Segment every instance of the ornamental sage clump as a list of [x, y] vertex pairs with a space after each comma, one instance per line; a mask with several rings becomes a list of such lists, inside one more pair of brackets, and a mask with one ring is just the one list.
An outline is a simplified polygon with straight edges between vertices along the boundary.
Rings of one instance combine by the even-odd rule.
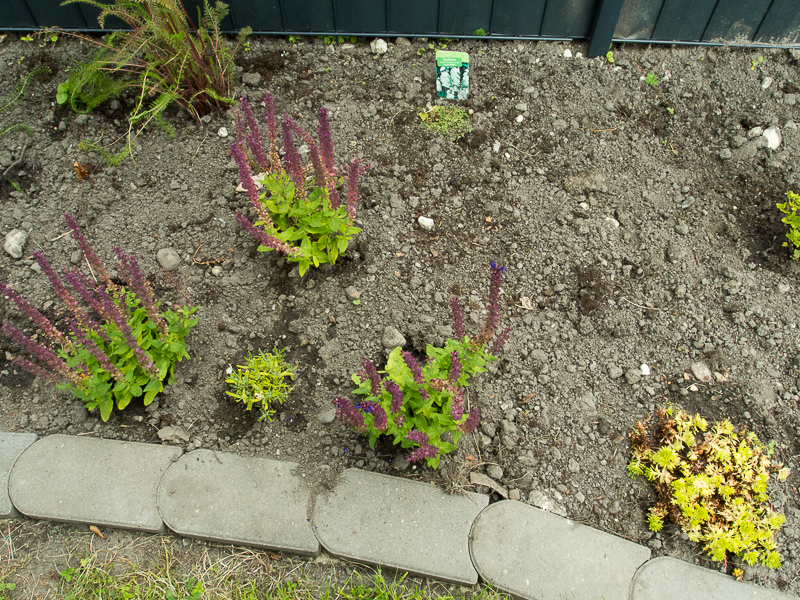
[[[277, 127], [271, 94], [267, 93], [264, 100], [268, 139], [268, 151], [248, 101], [242, 97], [236, 123], [236, 140], [232, 145], [232, 155], [238, 166], [242, 187], [246, 192], [258, 218], [254, 224], [241, 214], [237, 214], [237, 223], [260, 243], [258, 250], [265, 252], [277, 250], [285, 254], [287, 259], [298, 264], [301, 277], [309, 267], [327, 263], [334, 264], [337, 258], [347, 250], [351, 238], [361, 230], [353, 225], [356, 212], [358, 175], [369, 167], [356, 159], [346, 168], [336, 168], [327, 110], [319, 108], [317, 129], [319, 144], [286, 114], [281, 124], [283, 159], [278, 144]], [[295, 134], [308, 149], [311, 165], [304, 168], [294, 141]], [[343, 202], [338, 187], [344, 181], [339, 172], [347, 174], [347, 192]], [[251, 160], [262, 173], [254, 178], [250, 170]], [[306, 172], [313, 172], [313, 176], [307, 185]], [[259, 194], [259, 185], [266, 189]]]
[[[411, 463], [425, 459], [430, 467], [437, 468], [441, 455], [454, 451], [461, 434], [475, 431], [480, 419], [480, 409], [476, 406], [470, 409], [466, 405], [465, 390], [472, 376], [486, 371], [485, 365], [493, 360], [509, 338], [510, 326], [498, 333], [501, 279], [505, 267], [498, 267], [492, 260], [488, 312], [484, 325], [478, 335], [472, 338], [466, 334], [462, 309], [459, 300], [454, 297], [450, 302], [456, 338], [448, 340], [443, 348], [426, 346], [427, 361], [421, 366], [412, 354], [397, 347], [389, 354], [383, 378], [369, 359], [363, 361], [363, 370], [351, 377], [357, 388], [354, 393], [365, 398], [355, 403], [345, 397], [333, 397], [338, 416], [349, 426], [358, 432], [368, 436], [371, 449], [381, 435], [392, 437], [394, 444], [411, 450], [406, 458]], [[448, 433], [452, 436], [452, 442], [442, 438]]]
[[709, 428], [707, 421], [698, 415], [693, 416], [672, 407], [661, 407], [656, 412], [654, 424], [638, 422], [630, 435], [632, 444], [628, 473], [633, 477], [644, 475], [655, 487], [659, 502], [649, 510], [649, 526], [652, 531], [660, 531], [667, 516], [680, 525], [691, 541], [704, 543], [703, 549], [716, 561], [725, 562], [729, 552], [752, 565], [759, 561], [774, 570], [780, 566], [780, 556], [776, 549], [775, 533], [784, 522], [784, 515], [771, 511], [767, 489], [770, 472], [776, 472], [778, 481], [786, 479], [790, 470], [771, 460], [772, 444], [766, 447], [762, 445], [755, 433], [742, 431], [737, 434], [731, 422], [722, 421]]
[[105, 266], [89, 245], [73, 217], [65, 213], [66, 221], [92, 272], [92, 278], [77, 270], [65, 271], [62, 280], [44, 256], [36, 251], [33, 256], [69, 314], [64, 318], [70, 333], [63, 333], [46, 317], [6, 284], [0, 283], [0, 293], [20, 310], [57, 349], [52, 349], [6, 322], [1, 329], [36, 362], [17, 354], [12, 361], [36, 376], [56, 384], [59, 389], [65, 389], [84, 402], [88, 409], [99, 408], [102, 420], [107, 421], [115, 404], [122, 411], [134, 398], [143, 396], [144, 405], [149, 405], [164, 386], [164, 379], [172, 385], [175, 364], [188, 356], [185, 345], [185, 337], [198, 320], [189, 318], [198, 307], [179, 306], [164, 311], [154, 296], [152, 286], [142, 273], [134, 256], [115, 248], [119, 271], [125, 286], [119, 285], [111, 279]]

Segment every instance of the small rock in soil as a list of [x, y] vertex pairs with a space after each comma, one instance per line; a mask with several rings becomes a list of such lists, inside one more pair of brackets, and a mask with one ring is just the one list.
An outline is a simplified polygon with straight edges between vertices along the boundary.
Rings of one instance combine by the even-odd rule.
[[382, 341], [384, 348], [391, 350], [398, 346], [403, 347], [405, 346], [407, 342], [404, 336], [393, 326], [387, 326], [384, 330]]
[[423, 216], [419, 216], [418, 221], [419, 225], [426, 231], [432, 231], [434, 227], [435, 223], [433, 219]]
[[28, 233], [19, 229], [14, 229], [7, 234], [5, 238], [4, 250], [15, 259], [21, 258], [23, 254], [23, 249], [28, 238]]
[[712, 374], [709, 368], [705, 363], [701, 362], [696, 362], [691, 365], [691, 370], [696, 379], [701, 380], [699, 381], [707, 382], [712, 380]]
[[181, 260], [179, 254], [172, 248], [163, 248], [157, 252], [157, 256], [156, 257], [160, 265], [167, 270], [173, 270], [180, 264]]

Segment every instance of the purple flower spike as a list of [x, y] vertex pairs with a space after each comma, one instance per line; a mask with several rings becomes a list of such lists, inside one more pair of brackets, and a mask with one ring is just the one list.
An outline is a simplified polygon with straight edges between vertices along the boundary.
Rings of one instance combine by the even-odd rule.
[[265, 155], [261, 132], [258, 126], [250, 106], [246, 98], [242, 97], [240, 100], [240, 105], [245, 118], [246, 124], [250, 131], [247, 135], [247, 142], [253, 155], [257, 162], [264, 172], [269, 171], [269, 163]]
[[277, 124], [274, 112], [274, 106], [272, 97], [270, 93], [266, 91], [263, 102], [265, 107], [265, 118], [268, 129], [268, 136], [270, 144], [269, 153], [269, 160], [273, 172], [279, 172], [281, 169], [281, 163], [277, 137]]
[[0, 283], [0, 292], [8, 300], [16, 304], [20, 311], [26, 316], [42, 331], [53, 341], [58, 343], [63, 347], [67, 348], [72, 347], [71, 341], [53, 326], [51, 322], [42, 314], [32, 306], [17, 292], [3, 283]]
[[459, 421], [463, 416], [463, 407], [461, 404], [454, 402], [451, 409], [451, 418], [455, 421]]
[[350, 165], [348, 173], [347, 208], [349, 218], [351, 221], [355, 219], [358, 189], [357, 182], [359, 171], [359, 160], [355, 159]]
[[410, 352], [406, 351], [403, 355], [404, 360], [410, 371], [415, 382], [420, 385], [424, 383], [424, 379], [422, 375], [420, 366], [419, 364]]
[[480, 409], [476, 406], [469, 414], [465, 422], [460, 425], [460, 429], [465, 433], [470, 433], [474, 431], [477, 427], [479, 423], [480, 419]]
[[453, 325], [457, 341], [462, 341], [466, 334], [464, 317], [460, 302], [457, 298], [451, 298], [450, 304], [453, 321]]
[[480, 333], [477, 340], [481, 345], [488, 342], [495, 334], [499, 319], [499, 313], [500, 311], [499, 302], [502, 274], [506, 267], [498, 267], [493, 259], [491, 265], [491, 275], [487, 314], [486, 320]]
[[298, 247], [291, 247], [287, 244], [268, 234], [264, 231], [255, 227], [242, 213], [237, 213], [236, 218], [239, 225], [253, 237], [263, 246], [277, 250], [292, 256], [298, 256], [303, 253]]
[[257, 188], [254, 180], [251, 175], [246, 156], [243, 150], [243, 143], [238, 140], [231, 145], [231, 154], [238, 166], [240, 179], [250, 201], [254, 206], [261, 205]]
[[497, 338], [493, 342], [490, 348], [489, 353], [495, 355], [502, 349], [508, 340], [509, 335], [513, 328], [509, 326], [505, 328]]
[[39, 251], [35, 251], [31, 254], [40, 266], [47, 277], [56, 293], [79, 322], [86, 325], [90, 320], [73, 296], [69, 292], [52, 267], [45, 257]]
[[428, 435], [423, 432], [417, 430], [413, 430], [407, 434], [406, 438], [413, 442], [421, 445], [424, 444], [428, 444], [430, 440]]
[[363, 432], [365, 428], [364, 416], [352, 403], [349, 399], [338, 396], [333, 396], [333, 402], [337, 409], [337, 415], [349, 426], [358, 432]]
[[404, 400], [403, 394], [396, 383], [392, 379], [388, 379], [384, 384], [385, 389], [390, 393], [392, 400], [391, 399], [390, 409], [393, 413], [397, 413], [401, 412]]
[[70, 214], [66, 213], [64, 215], [67, 225], [70, 229], [75, 240], [79, 248], [86, 258], [93, 270], [101, 275], [107, 286], [111, 289], [117, 287], [112, 282], [107, 272], [104, 264], [95, 253], [86, 239], [74, 218]]
[[451, 384], [457, 385], [460, 377], [462, 369], [462, 365], [459, 359], [457, 351], [453, 351], [451, 355], [451, 368], [448, 379]]
[[61, 376], [68, 379], [77, 387], [83, 387], [82, 377], [82, 373], [72, 370], [64, 361], [47, 348], [34, 340], [28, 337], [21, 331], [7, 323], [2, 326], [2, 331], [10, 337], [16, 342], [27, 352], [49, 367], [53, 371], [57, 373]]
[[368, 359], [364, 359], [363, 364], [364, 370], [371, 384], [371, 396], [377, 396], [380, 394], [380, 378], [374, 364]]
[[12, 361], [33, 375], [51, 383], [58, 383], [62, 380], [52, 371], [48, 371], [43, 369], [37, 365], [20, 356], [14, 356]]
[[117, 381], [123, 381], [125, 377], [119, 369], [113, 364], [109, 358], [81, 328], [77, 321], [70, 319], [69, 321], [70, 327], [75, 335], [79, 344], [88, 350], [106, 372], [112, 376]]
[[407, 455], [406, 460], [409, 462], [417, 462], [427, 458], [432, 458], [438, 455], [439, 451], [438, 449], [430, 444], [428, 434], [415, 430], [410, 432], [405, 438], [420, 445], [420, 447], [412, 451]]
[[282, 135], [286, 170], [290, 175], [295, 185], [295, 195], [299, 198], [306, 198], [305, 181], [302, 170], [301, 161], [293, 140], [292, 131], [295, 126], [293, 120], [286, 114], [282, 123]]
[[141, 302], [147, 314], [150, 321], [156, 324], [162, 336], [166, 337], [168, 334], [168, 326], [165, 320], [161, 315], [156, 304], [152, 287], [145, 277], [138, 265], [137, 259], [133, 255], [123, 253], [120, 247], [115, 247], [114, 249], [120, 261], [120, 266], [124, 279], [134, 294]]
[[373, 417], [373, 425], [377, 431], [384, 431], [388, 428], [388, 423], [387, 416], [385, 411], [381, 405], [377, 403], [371, 403], [375, 405], [372, 408], [371, 413]]
[[324, 107], [320, 107], [318, 111], [318, 119], [317, 132], [320, 143], [321, 156], [324, 168], [329, 175], [334, 176], [336, 175], [334, 152], [328, 116], [327, 111]]

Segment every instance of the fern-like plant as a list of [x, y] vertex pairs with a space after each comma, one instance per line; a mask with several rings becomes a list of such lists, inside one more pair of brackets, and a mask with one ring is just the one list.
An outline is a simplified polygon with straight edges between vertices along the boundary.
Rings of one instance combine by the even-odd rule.
[[134, 107], [130, 115], [127, 143], [120, 153], [113, 155], [93, 143], [84, 144], [84, 150], [100, 151], [112, 163], [120, 162], [131, 150], [133, 140], [149, 123], [162, 124], [162, 112], [173, 103], [197, 119], [216, 111], [223, 111], [236, 103], [233, 94], [234, 57], [252, 29], [243, 27], [233, 48], [228, 46], [220, 31], [221, 23], [228, 13], [227, 5], [218, 1], [213, 7], [205, 0], [203, 10], [198, 9], [197, 22], [193, 20], [180, 0], [118, 0], [112, 4], [94, 0], [68, 0], [62, 4], [82, 2], [100, 8], [99, 25], [104, 28], [108, 18], [121, 19], [131, 31], [116, 31], [102, 39], [90, 38], [74, 32], [62, 32], [83, 40], [97, 48], [91, 60], [74, 68], [68, 80], [59, 86], [59, 99], [78, 112], [88, 112], [103, 101], [129, 89], [135, 92]]

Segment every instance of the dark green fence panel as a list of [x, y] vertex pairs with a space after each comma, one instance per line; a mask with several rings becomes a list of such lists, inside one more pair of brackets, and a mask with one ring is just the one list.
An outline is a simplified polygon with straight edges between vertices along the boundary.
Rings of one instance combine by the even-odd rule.
[[334, 32], [338, 31], [335, 24], [333, 0], [308, 0], [301, 2], [297, 0], [280, 0], [284, 19], [285, 30], [292, 32]]
[[703, 36], [702, 41], [730, 40], [751, 41], [769, 8], [772, 0], [720, 0], [716, 7], [709, 23]]
[[517, 0], [495, 0], [492, 15], [492, 22], [490, 30], [492, 34], [507, 35], [539, 36], [541, 32], [545, 8], [547, 4], [546, 0], [531, 0], [524, 2]]
[[336, 26], [339, 31], [358, 33], [367, 33], [374, 32], [385, 33], [387, 29], [386, 0], [336, 0]]
[[245, 26], [249, 26], [255, 31], [284, 31], [285, 27], [283, 21], [281, 8], [279, 0], [260, 0], [257, 2], [232, 2], [230, 7], [232, 20], [234, 24], [232, 29], [237, 30]]
[[492, 10], [492, 0], [440, 0], [440, 7], [438, 33], [445, 36], [472, 35], [479, 29], [489, 30]]
[[563, 38], [587, 38], [592, 24], [596, 6], [599, 3], [592, 0], [559, 0], [548, 2], [544, 15], [541, 33], [542, 37]]
[[703, 33], [716, 5], [716, 0], [666, 0], [660, 14], [653, 33], [653, 39], [660, 40], [677, 40], [697, 42], [701, 40]]
[[389, 0], [388, 13], [388, 32], [400, 35], [415, 33], [419, 35], [433, 35], [437, 33], [438, 24], [439, 4], [438, 0]]
[[[62, 0], [38, 0], [32, 1], [28, 0], [27, 5], [34, 19], [35, 23], [45, 26], [51, 26], [56, 25], [65, 29], [87, 29], [87, 26], [93, 28], [98, 28], [96, 16], [93, 21], [87, 22], [81, 9], [80, 5], [74, 4], [65, 6], [61, 6]], [[93, 11], [87, 11], [87, 14], [91, 15]]]
[[650, 40], [664, 0], [626, 0], [623, 4], [619, 19], [614, 32], [614, 37], [635, 40]]
[[32, 14], [23, 0], [5, 0], [0, 21], [6, 28], [25, 28], [30, 27], [33, 20]]
[[755, 36], [754, 41], [760, 43], [772, 43], [784, 45], [796, 44], [800, 43], [800, 3], [796, 0], [774, 0], [769, 12], [762, 22]]

